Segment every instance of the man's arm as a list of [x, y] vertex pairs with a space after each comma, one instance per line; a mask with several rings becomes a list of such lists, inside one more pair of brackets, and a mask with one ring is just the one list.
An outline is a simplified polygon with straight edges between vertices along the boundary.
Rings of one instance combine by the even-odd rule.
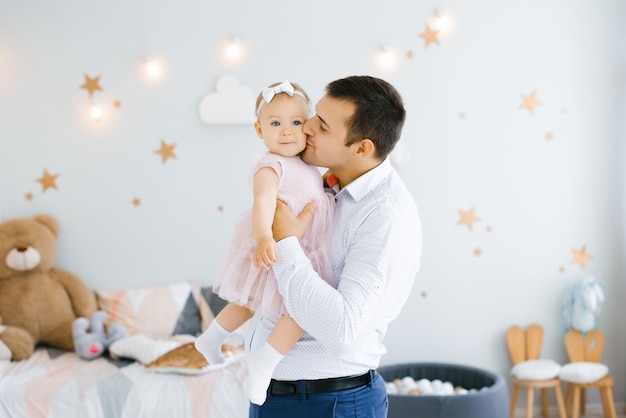
[[[298, 228], [302, 227], [295, 217], [287, 220], [288, 226], [282, 225], [274, 229], [283, 231], [285, 238], [278, 243], [282, 259], [273, 266], [280, 292], [289, 313], [299, 325], [320, 342], [335, 355], [340, 356], [347, 354], [353, 349], [363, 336], [377, 324], [377, 320], [383, 313], [381, 308], [394, 270], [393, 263], [407, 263], [401, 259], [409, 249], [402, 249], [388, 243], [398, 241], [398, 234], [408, 233], [406, 228], [400, 228], [396, 218], [388, 212], [389, 208], [379, 208], [362, 223], [348, 244], [349, 248], [337, 290], [333, 288], [320, 278], [308, 261], [297, 240]], [[394, 248], [393, 252], [388, 248]]]

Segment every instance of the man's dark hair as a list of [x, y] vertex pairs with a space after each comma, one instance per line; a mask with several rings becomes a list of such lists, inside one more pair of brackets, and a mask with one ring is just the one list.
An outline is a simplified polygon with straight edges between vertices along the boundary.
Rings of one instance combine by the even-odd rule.
[[352, 76], [330, 82], [325, 89], [328, 96], [336, 99], [349, 101], [355, 105], [355, 112], [347, 124], [347, 130], [346, 147], [365, 138], [369, 139], [374, 143], [376, 155], [380, 160], [386, 158], [393, 149], [400, 137], [406, 114], [400, 94], [392, 85], [381, 79], [369, 76]]

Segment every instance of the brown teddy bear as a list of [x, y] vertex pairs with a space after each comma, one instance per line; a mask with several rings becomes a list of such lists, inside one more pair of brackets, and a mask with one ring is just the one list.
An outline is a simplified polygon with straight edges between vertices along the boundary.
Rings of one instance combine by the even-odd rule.
[[51, 215], [41, 214], [31, 218], [17, 218], [0, 223], [0, 359], [22, 360], [31, 356], [36, 345], [40, 343], [67, 350], [75, 350], [81, 357], [92, 358], [100, 355], [109, 341], [96, 343], [93, 338], [104, 340], [108, 336], [92, 334], [86, 339], [84, 334], [88, 325], [78, 323], [74, 328], [83, 328], [80, 336], [71, 334], [74, 320], [88, 321], [97, 311], [97, 303], [94, 293], [78, 278], [67, 271], [53, 267], [56, 254], [56, 239], [59, 229], [57, 221]]

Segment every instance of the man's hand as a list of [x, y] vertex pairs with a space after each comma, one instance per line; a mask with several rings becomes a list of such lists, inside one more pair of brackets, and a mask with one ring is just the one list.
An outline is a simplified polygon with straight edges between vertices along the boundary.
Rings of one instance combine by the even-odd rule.
[[296, 236], [300, 240], [311, 222], [315, 211], [315, 204], [312, 202], [305, 206], [301, 214], [297, 216], [292, 212], [284, 202], [277, 200], [276, 210], [272, 227], [272, 230], [275, 241], [278, 241], [289, 236]]

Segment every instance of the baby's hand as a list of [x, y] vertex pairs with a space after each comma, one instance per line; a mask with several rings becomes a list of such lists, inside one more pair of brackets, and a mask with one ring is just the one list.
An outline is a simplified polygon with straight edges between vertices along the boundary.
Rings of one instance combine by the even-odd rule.
[[257, 268], [262, 268], [268, 270], [278, 259], [278, 253], [277, 249], [276, 242], [271, 236], [266, 235], [261, 237], [257, 241], [257, 245], [254, 256], [254, 263]]

